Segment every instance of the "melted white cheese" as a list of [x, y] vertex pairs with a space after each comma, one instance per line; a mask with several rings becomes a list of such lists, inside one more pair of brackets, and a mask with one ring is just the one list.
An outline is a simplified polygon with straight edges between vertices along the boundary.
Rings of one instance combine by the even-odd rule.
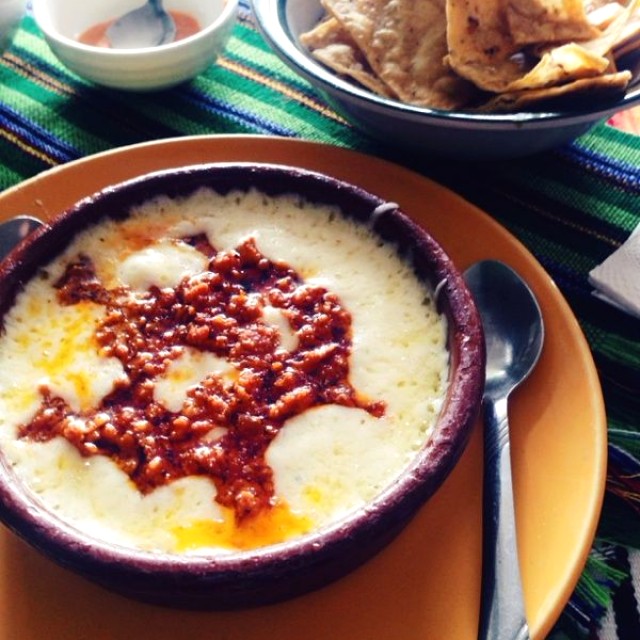
[[154, 399], [161, 403], [169, 410], [178, 413], [183, 406], [188, 390], [201, 383], [210, 374], [216, 374], [231, 380], [238, 374], [231, 363], [218, 357], [214, 354], [188, 348], [176, 359], [171, 362], [166, 372], [157, 379], [154, 390]]
[[308, 514], [316, 521], [326, 520], [329, 516], [337, 518], [361, 506], [380, 492], [389, 480], [407, 462], [406, 453], [395, 441], [392, 434], [393, 426], [385, 419], [376, 419], [363, 410], [334, 405], [327, 405], [311, 409], [289, 420], [270, 445], [267, 455], [267, 463], [275, 470], [276, 494], [286, 496], [289, 504], [295, 511]]
[[[16, 438], [18, 427], [29, 419], [39, 406], [38, 385], [44, 384], [78, 410], [97, 405], [123, 373], [119, 360], [101, 356], [92, 334], [103, 308], [89, 303], [61, 308], [51, 285], [80, 251], [90, 256], [105, 287], [126, 286], [144, 290], [151, 285], [174, 286], [182, 277], [198, 273], [208, 261], [178, 238], [204, 232], [215, 249], [233, 248], [250, 236], [266, 256], [289, 263], [302, 277], [337, 294], [352, 316], [353, 340], [350, 381], [362, 396], [386, 403], [386, 415], [378, 420], [362, 410], [335, 406], [317, 407], [289, 420], [269, 447], [266, 457], [274, 472], [277, 499], [315, 527], [330, 523], [372, 498], [398, 475], [428, 436], [440, 409], [448, 375], [448, 356], [445, 345], [446, 327], [422, 285], [390, 246], [383, 246], [368, 229], [347, 220], [330, 208], [313, 206], [294, 197], [269, 198], [258, 192], [234, 193], [224, 197], [204, 189], [184, 201], [162, 198], [143, 207], [124, 223], [107, 222], [80, 235], [62, 256], [46, 269], [47, 278], [36, 278], [28, 284], [5, 319], [5, 331], [0, 340], [0, 446], [20, 477], [57, 515], [105, 539], [142, 548], [181, 552], [175, 529], [222, 520], [212, 483], [204, 478], [184, 478], [143, 497], [124, 473], [105, 457], [83, 458], [61, 437], [43, 444]], [[187, 349], [156, 382], [154, 397], [172, 411], [180, 408], [188, 389], [212, 373], [233, 377], [232, 365], [213, 356]], [[263, 321], [277, 327], [282, 348], [291, 351], [297, 347], [297, 337], [283, 312], [264, 305]], [[191, 547], [195, 552], [220, 553], [206, 542]]]
[[278, 334], [281, 348], [291, 352], [297, 348], [298, 344], [298, 336], [292, 328], [283, 310], [269, 305], [265, 305], [262, 310], [263, 314], [263, 321], [275, 328]]
[[154, 285], [160, 288], [177, 286], [184, 278], [201, 272], [206, 268], [208, 260], [203, 254], [185, 243], [165, 240], [161, 240], [157, 243], [131, 254], [118, 265], [117, 278], [124, 284], [137, 291], [145, 291]]

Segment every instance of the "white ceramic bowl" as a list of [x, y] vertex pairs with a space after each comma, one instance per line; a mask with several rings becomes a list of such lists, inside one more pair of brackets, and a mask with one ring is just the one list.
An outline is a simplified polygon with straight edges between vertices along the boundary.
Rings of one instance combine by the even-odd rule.
[[280, 58], [313, 85], [335, 109], [360, 129], [387, 143], [461, 159], [486, 159], [525, 156], [563, 144], [586, 132], [597, 123], [615, 112], [628, 108], [640, 101], [640, 86], [636, 84], [629, 88], [625, 96], [616, 102], [585, 104], [580, 108], [567, 111], [520, 112], [511, 114], [482, 114], [460, 111], [446, 111], [410, 106], [378, 96], [345, 80], [313, 59], [299, 42], [299, 35], [310, 29], [324, 13], [320, 0], [252, 0], [256, 21], [265, 38]]
[[238, 0], [165, 0], [164, 7], [168, 10], [177, 10], [191, 15], [198, 20], [202, 30], [190, 37], [164, 46], [137, 49], [119, 50], [82, 44], [77, 40], [78, 36], [94, 25], [114, 19], [140, 6], [140, 0], [81, 0], [33, 0], [33, 14], [51, 49], [66, 66], [80, 76], [97, 84], [119, 89], [145, 91], [164, 89], [181, 83], [195, 77], [213, 63], [225, 46], [237, 15]]

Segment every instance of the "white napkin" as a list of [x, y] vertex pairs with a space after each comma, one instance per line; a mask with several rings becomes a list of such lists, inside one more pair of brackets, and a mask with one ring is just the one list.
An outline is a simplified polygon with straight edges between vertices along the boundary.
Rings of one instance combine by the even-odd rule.
[[640, 318], [640, 224], [623, 245], [619, 248], [602, 263], [593, 269], [589, 274], [589, 281], [595, 288], [594, 295], [625, 311], [630, 314]]

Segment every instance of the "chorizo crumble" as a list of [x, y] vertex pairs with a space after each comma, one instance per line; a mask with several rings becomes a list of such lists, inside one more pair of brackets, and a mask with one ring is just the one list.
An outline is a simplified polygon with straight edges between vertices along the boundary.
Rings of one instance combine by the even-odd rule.
[[[107, 290], [101, 283], [90, 258], [81, 254], [55, 284], [60, 303], [68, 306], [87, 300], [106, 308], [95, 334], [103, 356], [119, 359], [125, 374], [98, 406], [88, 411], [74, 412], [67, 403], [44, 386], [39, 390], [43, 401], [33, 419], [20, 427], [19, 437], [44, 442], [61, 435], [84, 456], [103, 455], [111, 458], [143, 494], [180, 478], [194, 475], [207, 476], [216, 486], [218, 503], [233, 510], [238, 524], [275, 505], [273, 473], [265, 461], [265, 451], [287, 419], [318, 405], [331, 404], [361, 408], [378, 417], [385, 413], [385, 404], [361, 397], [349, 382], [349, 357], [351, 350], [351, 317], [336, 295], [321, 287], [308, 284], [286, 263], [265, 258], [251, 238], [231, 251], [216, 251], [203, 234], [183, 239], [209, 258], [207, 270], [186, 278], [175, 288], [150, 287], [145, 293], [135, 293], [125, 286]], [[232, 377], [211, 373], [199, 384], [190, 388], [180, 412], [172, 412], [154, 399], [154, 382], [188, 347], [211, 353], [230, 362], [238, 373]], [[262, 310], [267, 304], [282, 311], [297, 337], [297, 346], [290, 352], [281, 347], [278, 329], [263, 320]], [[213, 428], [227, 429], [219, 439], [206, 438]]]

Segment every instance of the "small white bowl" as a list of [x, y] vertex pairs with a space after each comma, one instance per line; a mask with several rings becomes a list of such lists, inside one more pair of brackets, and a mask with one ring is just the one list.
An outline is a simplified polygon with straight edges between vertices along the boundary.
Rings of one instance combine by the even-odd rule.
[[78, 37], [91, 27], [117, 18], [141, 5], [140, 0], [82, 0], [33, 0], [33, 15], [51, 49], [64, 65], [83, 78], [104, 86], [126, 90], [149, 91], [168, 88], [194, 78], [214, 62], [225, 46], [237, 16], [238, 0], [165, 0], [165, 9], [183, 12], [195, 17], [202, 29], [192, 36], [163, 46], [134, 49], [113, 49], [79, 43]]
[[[609, 102], [584, 100], [576, 109], [552, 109], [504, 114], [482, 114], [469, 111], [448, 111], [417, 107], [381, 97], [344, 79], [315, 60], [299, 41], [299, 36], [313, 27], [325, 13], [320, 0], [252, 0], [256, 21], [266, 40], [281, 59], [314, 86], [337, 111], [359, 128], [388, 144], [460, 159], [488, 159], [524, 156], [561, 145], [579, 136], [610, 115], [640, 102], [640, 83], [635, 79], [622, 98]], [[632, 67], [633, 60], [622, 61]]]

